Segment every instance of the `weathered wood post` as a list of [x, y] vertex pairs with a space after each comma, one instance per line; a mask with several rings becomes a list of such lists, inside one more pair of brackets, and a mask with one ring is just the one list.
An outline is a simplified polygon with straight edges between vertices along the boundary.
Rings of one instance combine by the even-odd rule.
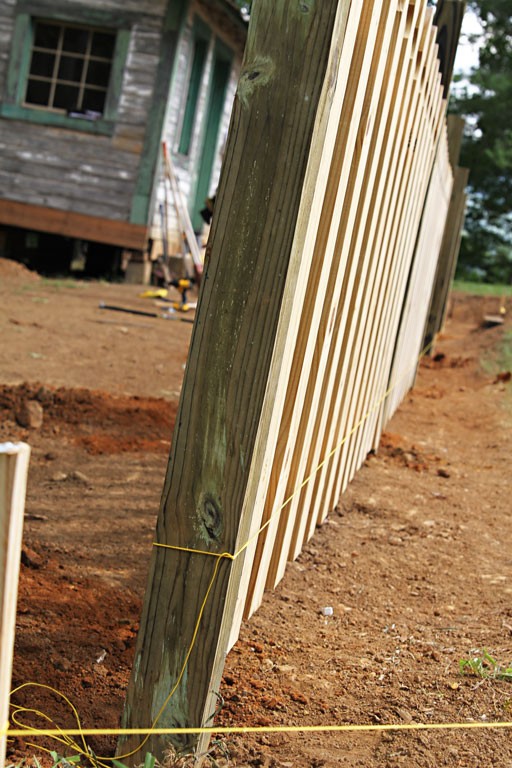
[[[215, 555], [237, 552], [258, 529], [263, 503], [259, 482], [270, 472], [276, 416], [285, 388], [278, 384], [291, 366], [291, 353], [286, 346], [286, 329], [294, 317], [295, 284], [301, 283], [302, 297], [307, 289], [307, 265], [302, 257], [304, 233], [299, 213], [311, 209], [319, 171], [319, 157], [310, 152], [313, 136], [325, 129], [325, 115], [329, 113], [330, 91], [336, 85], [336, 68], [329, 69], [333, 49], [341, 47], [349, 7], [362, 5], [360, 0], [281, 0], [254, 0], [246, 52], [236, 98], [205, 267], [203, 283], [155, 536], [160, 544], [205, 551], [212, 555], [154, 547], [133, 670], [123, 720], [123, 727], [171, 727], [211, 725], [238, 595], [238, 585], [247, 551], [233, 560]], [[193, 735], [171, 739], [180, 751], [202, 750], [208, 741]], [[117, 752], [122, 755], [135, 750], [133, 762], [140, 762], [140, 737], [122, 739]], [[142, 748], [161, 756], [166, 740], [152, 735]]]
[[[10, 690], [15, 627], [17, 594], [27, 476], [30, 453], [30, 447], [24, 443], [2, 443], [0, 447], [0, 729], [4, 730], [8, 723]], [[4, 768], [5, 761], [6, 739], [5, 734], [0, 737], [0, 768]]]
[[433, 286], [431, 301], [424, 332], [423, 347], [433, 351], [433, 342], [437, 333], [442, 329], [445, 319], [450, 288], [455, 273], [460, 245], [466, 205], [466, 188], [469, 176], [469, 170], [458, 166], [459, 155], [464, 126], [464, 119], [455, 115], [448, 115], [448, 140], [449, 154], [454, 176], [454, 182]]
[[442, 79], [444, 99], [448, 99], [454, 64], [466, 4], [465, 0], [438, 0], [433, 24], [437, 27], [436, 41], [439, 47], [438, 55]]

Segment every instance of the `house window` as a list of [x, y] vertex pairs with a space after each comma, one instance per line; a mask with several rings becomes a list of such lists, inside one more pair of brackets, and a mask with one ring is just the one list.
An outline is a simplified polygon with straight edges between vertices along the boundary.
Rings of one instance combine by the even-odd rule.
[[[104, 135], [113, 135], [118, 115], [131, 37], [131, 30], [137, 14], [128, 11], [111, 12], [98, 9], [94, 11], [94, 24], [89, 22], [90, 8], [74, 9], [71, 19], [59, 6], [52, 10], [54, 0], [19, 0], [24, 10], [16, 15], [12, 37], [11, 50], [3, 94], [0, 92], [0, 117]], [[29, 12], [43, 6], [45, 17]]]
[[25, 105], [47, 109], [55, 112], [97, 119], [103, 115], [108, 91], [116, 40], [116, 35], [110, 31], [36, 20], [34, 27], [34, 33], [24, 101]]

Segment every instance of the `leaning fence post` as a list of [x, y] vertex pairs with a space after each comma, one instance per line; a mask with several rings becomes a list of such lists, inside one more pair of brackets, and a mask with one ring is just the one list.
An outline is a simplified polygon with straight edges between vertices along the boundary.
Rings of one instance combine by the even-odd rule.
[[0, 768], [4, 768], [6, 745], [6, 731], [9, 714], [9, 695], [11, 684], [12, 660], [14, 642], [17, 594], [25, 498], [30, 448], [26, 443], [2, 443], [0, 449], [0, 671]]
[[[257, 514], [261, 517], [264, 499], [258, 497], [258, 480], [270, 471], [266, 434], [273, 435], [274, 404], [286, 389], [275, 385], [285, 366], [291, 367], [291, 351], [285, 344], [276, 353], [278, 331], [288, 322], [293, 295], [284, 290], [300, 271], [302, 290], [306, 293], [301, 247], [295, 244], [300, 209], [311, 208], [320, 159], [309, 155], [320, 115], [329, 116], [329, 90], [336, 86], [336, 72], [328, 70], [332, 47], [341, 46], [350, 0], [315, 2], [261, 0], [253, 4], [247, 45], [226, 150], [195, 323], [157, 528], [157, 541], [179, 549], [155, 547], [123, 722], [124, 727], [147, 727], [156, 721], [163, 727], [211, 725], [238, 598], [238, 587], [246, 549], [235, 560], [218, 555], [236, 553], [251, 537]], [[120, 759], [141, 762], [141, 740], [127, 737], [118, 747]], [[192, 735], [172, 739], [181, 751], [201, 750], [207, 742]], [[152, 735], [142, 747], [160, 756], [165, 745], [163, 738]]]

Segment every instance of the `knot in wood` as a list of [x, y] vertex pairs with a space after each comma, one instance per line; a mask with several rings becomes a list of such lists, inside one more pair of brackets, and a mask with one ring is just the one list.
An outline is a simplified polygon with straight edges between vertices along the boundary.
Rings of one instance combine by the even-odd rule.
[[223, 526], [222, 522], [222, 513], [218, 502], [211, 493], [206, 492], [201, 495], [198, 507], [198, 512], [200, 528], [200, 534], [202, 538], [209, 542], [213, 541], [218, 542], [221, 538]]

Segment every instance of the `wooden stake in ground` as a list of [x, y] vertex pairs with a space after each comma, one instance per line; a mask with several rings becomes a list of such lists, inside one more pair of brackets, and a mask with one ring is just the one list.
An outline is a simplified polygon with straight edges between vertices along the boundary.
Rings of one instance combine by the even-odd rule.
[[[260, 0], [253, 5], [246, 54], [237, 93], [206, 261], [202, 288], [157, 527], [157, 542], [216, 554], [235, 553], [257, 527], [264, 499], [258, 482], [269, 470], [269, 456], [272, 452], [274, 406], [286, 389], [277, 385], [284, 367], [292, 365], [284, 340], [292, 312], [283, 288], [301, 276], [300, 247], [295, 243], [299, 209], [311, 208], [319, 162], [309, 151], [323, 109], [328, 114], [328, 93], [336, 78], [326, 75], [332, 43], [341, 47], [349, 0], [326, 0], [322, 3]], [[124, 727], [148, 727], [158, 718], [158, 726], [198, 726], [211, 724], [238, 596], [238, 582], [243, 566], [243, 554], [235, 560], [155, 547], [123, 722]], [[140, 739], [129, 738], [119, 745], [119, 755], [135, 750], [133, 761], [138, 763], [146, 749], [160, 756], [165, 745], [161, 738], [151, 737], [140, 750]], [[173, 740], [182, 752], [197, 748], [197, 737], [189, 736]]]
[[[2, 443], [0, 447], [0, 665], [0, 729], [7, 725], [9, 714], [9, 695], [11, 684], [12, 660], [14, 641], [17, 593], [26, 487], [30, 449], [28, 445], [23, 443]], [[0, 768], [4, 768], [5, 760], [6, 736], [1, 736], [0, 741]]]

